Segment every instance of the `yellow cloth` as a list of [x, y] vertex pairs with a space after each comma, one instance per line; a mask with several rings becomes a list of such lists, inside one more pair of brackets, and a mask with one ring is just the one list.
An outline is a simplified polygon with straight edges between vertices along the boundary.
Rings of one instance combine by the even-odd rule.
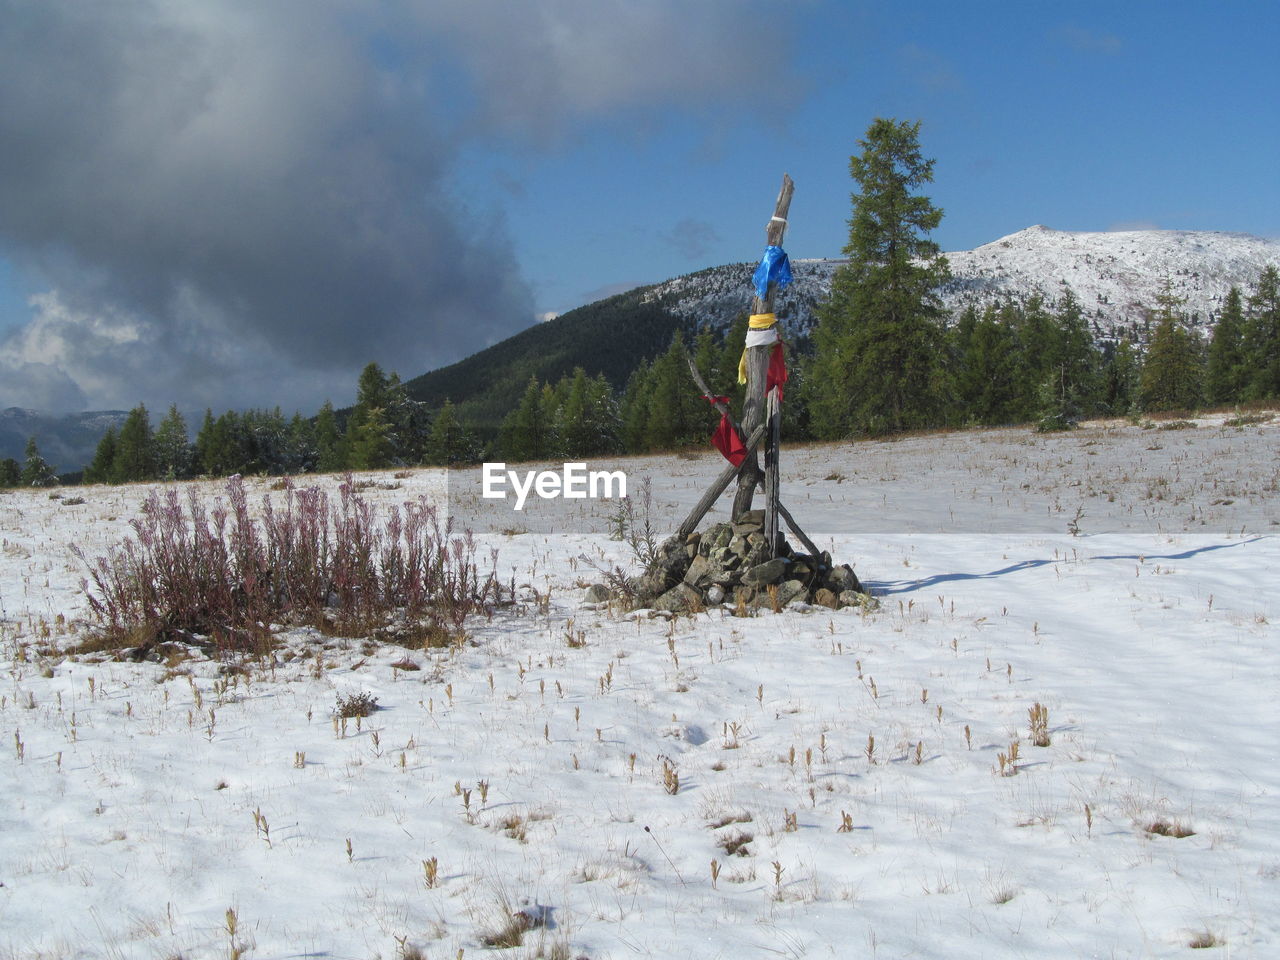
[[[776, 317], [774, 313], [751, 315], [749, 319], [749, 330], [761, 330], [768, 329], [776, 325]], [[747, 384], [747, 354], [745, 346], [740, 359], [738, 374], [738, 384]]]

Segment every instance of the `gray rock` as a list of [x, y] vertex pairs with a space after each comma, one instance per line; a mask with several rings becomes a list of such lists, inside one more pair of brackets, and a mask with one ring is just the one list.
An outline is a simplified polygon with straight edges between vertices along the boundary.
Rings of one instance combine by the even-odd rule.
[[725, 589], [718, 584], [714, 583], [706, 590], [706, 599], [708, 603], [713, 605], [722, 603], [726, 597]]
[[783, 582], [778, 591], [778, 598], [780, 606], [785, 606], [796, 600], [804, 597], [807, 591], [803, 582], [799, 580], [790, 579]]
[[849, 565], [843, 564], [833, 569], [827, 578], [827, 586], [834, 592], [839, 593], [849, 590], [858, 590], [860, 585], [856, 576]]
[[732, 526], [727, 523], [718, 523], [707, 529], [699, 542], [699, 551], [707, 555], [712, 554], [715, 550], [722, 549], [728, 546], [733, 536]]
[[840, 593], [838, 598], [840, 606], [845, 607], [865, 607], [869, 610], [875, 610], [879, 608], [879, 603], [875, 598], [863, 593], [851, 590]]
[[698, 586], [712, 579], [711, 574], [715, 568], [715, 564], [705, 556], [697, 555], [692, 561], [684, 577], [684, 582], [694, 586]]
[[607, 602], [610, 598], [610, 591], [604, 584], [591, 584], [586, 590], [585, 597], [586, 602], [593, 603], [600, 603]]
[[781, 579], [787, 564], [783, 558], [775, 558], [765, 562], [757, 564], [746, 571], [741, 578], [743, 583], [750, 586], [759, 586], [777, 582]]
[[680, 583], [657, 598], [653, 603], [653, 609], [671, 612], [683, 612], [697, 605], [702, 604], [702, 595], [695, 589], [684, 583]]

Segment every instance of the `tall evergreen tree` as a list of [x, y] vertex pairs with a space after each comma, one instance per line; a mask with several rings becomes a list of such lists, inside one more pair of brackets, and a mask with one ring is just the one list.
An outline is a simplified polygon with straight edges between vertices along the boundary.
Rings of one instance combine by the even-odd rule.
[[426, 448], [426, 461], [434, 465], [449, 466], [475, 462], [478, 455], [477, 444], [474, 437], [466, 429], [457, 417], [456, 410], [450, 400], [446, 399], [440, 410], [435, 416]]
[[119, 433], [111, 474], [112, 483], [126, 483], [152, 480], [155, 474], [154, 441], [149, 415], [144, 405], [140, 404], [131, 410]]
[[321, 472], [337, 472], [345, 467], [340, 433], [338, 428], [333, 404], [327, 399], [317, 415], [315, 427], [316, 469]]
[[1129, 415], [1137, 408], [1141, 373], [1141, 356], [1132, 341], [1127, 338], [1105, 344], [1102, 350], [1101, 371], [1101, 403], [1105, 411], [1114, 415]]
[[214, 475], [211, 465], [212, 459], [210, 448], [213, 438], [215, 422], [211, 409], [206, 408], [205, 414], [194, 444], [193, 469], [196, 473]]
[[110, 483], [112, 474], [117, 444], [117, 435], [114, 428], [109, 426], [96, 447], [94, 458], [84, 471], [83, 482], [88, 483]]
[[1056, 324], [1039, 294], [1033, 294], [1023, 304], [1009, 304], [1002, 319], [1012, 333], [1016, 364], [1014, 390], [1015, 398], [1010, 413], [1013, 420], [1024, 422], [1037, 417], [1041, 387], [1050, 376], [1056, 351], [1057, 331]]
[[831, 299], [820, 310], [815, 338], [816, 354], [809, 386], [810, 410], [816, 434], [832, 438], [857, 433], [879, 434], [937, 423], [944, 417], [945, 389], [940, 362], [943, 340], [943, 309], [936, 290], [949, 277], [949, 268], [937, 244], [926, 237], [942, 220], [942, 212], [916, 190], [933, 179], [933, 160], [924, 160], [918, 144], [919, 124], [876, 118], [859, 144], [863, 152], [850, 158], [850, 173], [861, 189], [852, 195], [849, 241], [843, 250], [851, 260], [833, 276]]
[[552, 454], [551, 446], [552, 435], [544, 401], [544, 392], [536, 377], [531, 377], [518, 406], [504, 420], [500, 430], [498, 444], [503, 456], [510, 461], [519, 462], [546, 458]]
[[295, 474], [315, 471], [318, 457], [316, 442], [315, 428], [311, 421], [296, 411], [289, 423], [284, 451], [283, 471], [288, 474]]
[[183, 478], [189, 475], [192, 457], [186, 422], [174, 403], [156, 430], [154, 437], [155, 469], [156, 475], [162, 479], [173, 480]]
[[1249, 381], [1246, 392], [1249, 400], [1272, 400], [1280, 398], [1280, 271], [1269, 265], [1260, 276], [1248, 301], [1248, 316], [1245, 335], [1245, 361], [1249, 369]]
[[364, 411], [358, 426], [354, 430], [348, 429], [348, 466], [353, 469], [380, 469], [392, 465], [394, 450], [391, 438], [391, 427], [382, 408], [374, 406]]
[[1139, 394], [1142, 407], [1149, 411], [1194, 409], [1201, 402], [1203, 374], [1199, 345], [1180, 310], [1182, 303], [1172, 292], [1168, 283], [1157, 299], [1159, 306], [1154, 319], [1155, 326], [1143, 365], [1140, 381]]
[[1045, 355], [1044, 375], [1038, 387], [1038, 402], [1033, 414], [1038, 419], [1042, 429], [1060, 429], [1071, 426], [1080, 418], [1098, 411], [1100, 400], [1100, 373], [1101, 356], [1094, 342], [1081, 306], [1071, 290], [1067, 288], [1057, 306], [1050, 346]]
[[586, 400], [586, 419], [594, 440], [586, 452], [590, 455], [599, 455], [617, 453], [621, 448], [621, 421], [618, 403], [610, 383], [603, 373], [588, 381]]
[[1213, 330], [1208, 350], [1205, 391], [1207, 399], [1213, 404], [1233, 404], [1241, 401], [1248, 381], [1248, 370], [1244, 356], [1244, 317], [1242, 294], [1234, 285], [1230, 290]]
[[33, 435], [27, 442], [24, 453], [25, 460], [20, 477], [20, 482], [23, 486], [32, 487], [47, 487], [57, 485], [56, 473], [53, 467], [44, 460], [39, 451], [36, 439]]
[[1014, 421], [1021, 406], [1021, 371], [1018, 363], [1014, 331], [1007, 322], [1010, 308], [1000, 312], [992, 305], [978, 318], [974, 315], [963, 318], [957, 332], [962, 341], [954, 382], [957, 402], [966, 422], [988, 425], [1006, 424]]
[[697, 397], [688, 369], [687, 353], [681, 336], [678, 332], [673, 338], [667, 351], [655, 359], [650, 373], [648, 389], [650, 393], [648, 413], [644, 431], [644, 442], [647, 449], [668, 449], [704, 440], [711, 432], [709, 406]]
[[21, 482], [21, 465], [13, 458], [0, 459], [0, 488], [9, 488], [18, 486]]
[[629, 453], [639, 453], [646, 449], [644, 435], [649, 416], [650, 394], [649, 386], [651, 366], [647, 361], [641, 361], [631, 373], [624, 390], [620, 408], [621, 430], [621, 437], [624, 450]]

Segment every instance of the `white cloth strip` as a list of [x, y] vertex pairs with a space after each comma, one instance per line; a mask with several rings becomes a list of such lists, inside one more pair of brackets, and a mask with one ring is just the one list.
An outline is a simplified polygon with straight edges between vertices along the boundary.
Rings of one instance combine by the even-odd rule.
[[747, 348], [759, 346], [763, 346], [775, 343], [778, 339], [777, 326], [761, 330], [748, 330], [745, 340], [745, 345]]

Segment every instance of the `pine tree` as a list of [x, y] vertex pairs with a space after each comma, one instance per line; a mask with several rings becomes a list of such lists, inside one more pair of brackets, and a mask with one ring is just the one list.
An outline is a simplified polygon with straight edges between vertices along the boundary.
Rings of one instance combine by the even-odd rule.
[[318, 457], [316, 443], [315, 428], [311, 422], [296, 411], [289, 424], [285, 445], [283, 469], [286, 474], [294, 474], [310, 472], [315, 470]]
[[326, 400], [316, 417], [315, 431], [316, 469], [321, 472], [338, 472], [345, 468], [341, 438], [332, 403]]
[[611, 385], [603, 373], [587, 382], [587, 422], [593, 437], [593, 443], [587, 452], [591, 455], [601, 455], [621, 452], [621, 420], [618, 402]]
[[456, 410], [450, 400], [446, 399], [440, 410], [435, 416], [426, 449], [426, 461], [434, 465], [451, 466], [475, 462], [478, 454], [476, 440], [465, 428], [457, 417]]
[[20, 482], [23, 486], [32, 487], [47, 487], [57, 485], [56, 473], [53, 467], [46, 462], [40, 454], [36, 439], [33, 435], [26, 444], [24, 455], [25, 461], [20, 477]]
[[650, 372], [648, 387], [650, 394], [647, 418], [644, 429], [644, 443], [647, 449], [669, 449], [705, 440], [712, 430], [710, 408], [697, 397], [688, 369], [687, 355], [681, 335], [676, 333], [667, 351], [655, 359]]
[[[372, 451], [377, 459], [388, 459], [392, 446], [392, 428], [386, 416], [389, 399], [389, 382], [379, 365], [375, 362], [369, 362], [358, 377], [356, 402], [348, 419], [342, 442], [342, 458], [347, 468], [368, 469], [367, 465], [361, 462]], [[375, 409], [381, 411], [379, 424], [375, 426], [376, 441], [364, 428], [370, 412]], [[357, 455], [356, 448], [359, 444], [363, 448]]]
[[1280, 398], [1280, 272], [1273, 266], [1267, 266], [1260, 276], [1249, 298], [1245, 337], [1245, 361], [1249, 369], [1249, 381], [1245, 394], [1249, 400], [1272, 400]]
[[1143, 365], [1139, 389], [1139, 398], [1144, 410], [1152, 411], [1193, 409], [1201, 402], [1203, 370], [1198, 343], [1179, 309], [1184, 302], [1172, 294], [1170, 285], [1166, 283], [1163, 291], [1158, 297], [1159, 308], [1155, 316], [1155, 326]]
[[563, 401], [558, 405], [556, 428], [559, 455], [568, 458], [590, 455], [594, 440], [588, 405], [588, 379], [582, 367], [576, 367], [572, 379], [566, 378]]
[[153, 436], [149, 415], [144, 405], [138, 404], [129, 414], [119, 433], [111, 471], [111, 482], [116, 483], [140, 482], [154, 479], [155, 467]]
[[21, 482], [21, 465], [13, 458], [0, 459], [0, 488], [9, 488], [18, 486]]
[[1105, 345], [1102, 352], [1101, 401], [1106, 411], [1114, 415], [1129, 415], [1137, 407], [1141, 372], [1141, 356], [1131, 340], [1125, 338]]
[[1013, 422], [1021, 405], [1020, 380], [1023, 373], [1018, 364], [1014, 330], [1008, 325], [1009, 307], [999, 314], [995, 307], [988, 307], [979, 319], [975, 313], [963, 319], [958, 335], [964, 339], [955, 376], [955, 389], [958, 403], [967, 422], [989, 425], [998, 425]]
[[349, 429], [347, 435], [349, 442], [349, 455], [348, 466], [352, 469], [380, 469], [391, 465], [394, 449], [391, 440], [391, 427], [382, 408], [374, 406], [365, 410], [358, 426], [353, 430]]
[[1045, 355], [1044, 375], [1038, 387], [1038, 403], [1034, 412], [1041, 430], [1065, 429], [1074, 426], [1078, 419], [1096, 411], [1099, 406], [1099, 373], [1101, 357], [1091, 335], [1082, 308], [1068, 287], [1058, 305], [1049, 347]]
[[97, 446], [93, 460], [84, 470], [83, 483], [110, 483], [117, 444], [117, 435], [114, 427], [108, 427]]
[[207, 408], [195, 441], [193, 471], [211, 476], [215, 475], [211, 465], [212, 461], [211, 445], [213, 438], [215, 423], [211, 410]]
[[518, 406], [504, 419], [499, 435], [498, 446], [505, 459], [514, 462], [542, 459], [550, 455], [551, 432], [544, 404], [544, 392], [536, 377], [531, 377]]
[[1228, 294], [1221, 313], [1214, 327], [1208, 351], [1205, 392], [1208, 400], [1215, 404], [1233, 404], [1242, 401], [1247, 383], [1248, 370], [1244, 356], [1244, 317], [1242, 296], [1239, 289], [1233, 285]]
[[649, 416], [650, 394], [649, 386], [651, 367], [649, 363], [642, 361], [633, 371], [628, 379], [623, 395], [620, 412], [621, 422], [621, 436], [624, 450], [629, 453], [641, 453], [647, 450], [644, 435]]
[[1055, 322], [1039, 294], [1033, 294], [1024, 304], [1009, 304], [1002, 318], [1012, 334], [1016, 365], [1014, 390], [1015, 398], [1010, 411], [1012, 421], [1024, 422], [1037, 418], [1042, 386], [1051, 375], [1057, 331]]
[[833, 276], [831, 299], [818, 312], [819, 322], [815, 335], [816, 354], [808, 396], [816, 434], [833, 439], [856, 433], [880, 434], [938, 423], [945, 415], [945, 392], [940, 361], [943, 342], [943, 309], [936, 290], [949, 277], [948, 265], [937, 244], [925, 238], [941, 221], [942, 211], [914, 191], [933, 179], [933, 161], [922, 158], [918, 143], [919, 125], [877, 118], [860, 144], [864, 151], [850, 158], [850, 173], [861, 189], [852, 196], [849, 242], [843, 250], [851, 260]]
[[173, 480], [183, 478], [189, 475], [192, 458], [186, 422], [174, 403], [170, 407], [168, 413], [155, 432], [154, 441], [155, 465], [156, 475], [162, 479]]

